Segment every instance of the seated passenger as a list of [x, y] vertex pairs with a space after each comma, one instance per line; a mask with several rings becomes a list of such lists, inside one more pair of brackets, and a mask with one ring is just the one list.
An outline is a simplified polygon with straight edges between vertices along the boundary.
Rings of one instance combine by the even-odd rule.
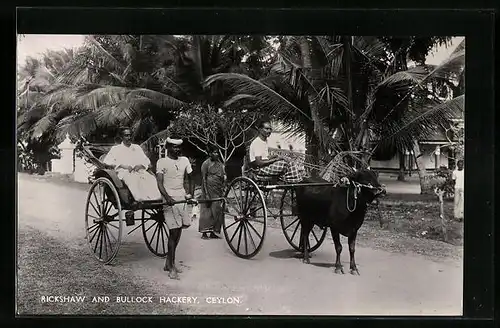
[[257, 180], [272, 177], [276, 177], [280, 178], [287, 183], [297, 183], [303, 180], [304, 176], [304, 172], [297, 165], [287, 158], [276, 156], [270, 157], [268, 148], [267, 139], [270, 135], [272, 131], [271, 125], [269, 120], [261, 120], [259, 124], [258, 123], [259, 135], [251, 142], [249, 150], [249, 155], [250, 167], [254, 169]]
[[147, 171], [151, 163], [149, 159], [139, 145], [131, 143], [131, 128], [123, 128], [121, 132], [122, 138], [122, 143], [113, 146], [103, 160], [104, 163], [116, 170], [119, 179], [123, 180], [129, 189], [136, 202], [139, 201], [162, 200], [161, 194], [158, 188], [155, 176]]

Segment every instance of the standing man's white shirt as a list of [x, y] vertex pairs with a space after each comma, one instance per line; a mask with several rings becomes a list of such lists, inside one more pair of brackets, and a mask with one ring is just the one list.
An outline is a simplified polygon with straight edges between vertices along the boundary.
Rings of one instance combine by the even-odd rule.
[[452, 179], [455, 180], [455, 189], [464, 189], [464, 171], [466, 170], [454, 170], [452, 174]]
[[150, 161], [140, 146], [136, 144], [132, 144], [128, 147], [122, 143], [121, 144], [113, 146], [105, 157], [103, 161], [106, 164], [115, 166], [122, 165], [133, 166], [142, 165], [146, 168], [135, 172], [134, 171], [130, 172], [126, 169], [122, 168], [115, 169], [117, 173], [118, 178], [124, 181], [136, 201], [161, 200], [161, 195], [157, 185], [155, 177], [146, 170], [150, 166]]
[[184, 186], [184, 175], [189, 174], [193, 171], [190, 163], [187, 157], [180, 156], [175, 160], [170, 158], [167, 156], [158, 160], [157, 165], [157, 173], [162, 173], [164, 176], [163, 184], [169, 196], [170, 196], [176, 200], [183, 200], [186, 193]]
[[256, 137], [252, 142], [250, 145], [249, 152], [249, 158], [250, 162], [251, 162], [255, 161], [256, 157], [261, 156], [261, 160], [265, 160], [269, 158], [269, 152], [267, 140], [265, 141], [260, 138], [261, 137]]

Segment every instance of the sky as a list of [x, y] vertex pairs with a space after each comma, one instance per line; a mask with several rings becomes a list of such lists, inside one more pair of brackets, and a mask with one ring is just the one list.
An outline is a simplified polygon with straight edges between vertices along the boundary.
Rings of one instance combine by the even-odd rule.
[[17, 47], [17, 63], [22, 65], [27, 56], [36, 57], [40, 56], [43, 53], [48, 50], [61, 50], [65, 48], [70, 48], [82, 46], [84, 39], [84, 35], [52, 35], [26, 34], [22, 39], [18, 38]]
[[[60, 50], [66, 48], [71, 48], [81, 46], [84, 40], [84, 35], [49, 35], [27, 34], [20, 40], [18, 37], [17, 52], [17, 63], [22, 64], [27, 56], [37, 57], [47, 50]], [[455, 48], [465, 37], [454, 37], [452, 40], [452, 45], [447, 47], [443, 46], [435, 50], [434, 53], [429, 55], [426, 60], [427, 64], [437, 65], [450, 55]]]

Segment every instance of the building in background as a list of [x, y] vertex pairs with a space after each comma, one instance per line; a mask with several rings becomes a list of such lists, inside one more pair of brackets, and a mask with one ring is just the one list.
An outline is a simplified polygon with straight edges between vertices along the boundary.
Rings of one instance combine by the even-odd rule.
[[[453, 144], [458, 141], [452, 130], [437, 129], [434, 134], [430, 135], [426, 138], [418, 141], [421, 154], [426, 170], [432, 171], [437, 169], [442, 166], [446, 167], [450, 169], [454, 169], [457, 156], [457, 152]], [[405, 154], [397, 154], [389, 160], [372, 160], [370, 164], [372, 168], [381, 171], [394, 172], [402, 170], [410, 174], [417, 170], [413, 151], [406, 151]], [[464, 121], [461, 117], [452, 120], [451, 124], [453, 124], [459, 129], [464, 129]], [[401, 161], [400, 158], [401, 155], [405, 156]]]
[[305, 154], [305, 134], [302, 133], [298, 135], [296, 135], [285, 132], [285, 128], [278, 122], [272, 122], [273, 131], [268, 139], [268, 144], [270, 148], [274, 148], [286, 150], [289, 150], [303, 154]]

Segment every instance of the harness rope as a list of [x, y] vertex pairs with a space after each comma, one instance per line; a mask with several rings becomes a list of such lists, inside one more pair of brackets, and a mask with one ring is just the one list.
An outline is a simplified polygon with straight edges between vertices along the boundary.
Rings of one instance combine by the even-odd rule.
[[[372, 190], [374, 189], [378, 190], [379, 188], [369, 185], [358, 183], [354, 181], [349, 181], [346, 192], [346, 204], [347, 210], [351, 213], [355, 211], [357, 206], [357, 201], [358, 195], [361, 191], [361, 188], [367, 188]], [[353, 194], [354, 198], [354, 206], [351, 208], [349, 208], [349, 187], [352, 183], [354, 190]]]

